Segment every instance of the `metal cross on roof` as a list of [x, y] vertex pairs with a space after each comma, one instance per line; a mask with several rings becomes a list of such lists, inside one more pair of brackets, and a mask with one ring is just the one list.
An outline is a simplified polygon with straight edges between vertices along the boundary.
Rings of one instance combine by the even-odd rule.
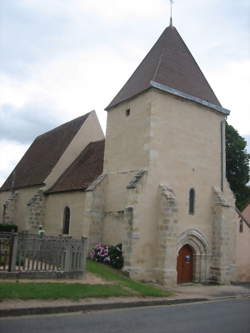
[[172, 0], [170, 0], [170, 25], [172, 28], [173, 24], [173, 18], [172, 20], [173, 14], [172, 16], [173, 12], [173, 5], [174, 1]]

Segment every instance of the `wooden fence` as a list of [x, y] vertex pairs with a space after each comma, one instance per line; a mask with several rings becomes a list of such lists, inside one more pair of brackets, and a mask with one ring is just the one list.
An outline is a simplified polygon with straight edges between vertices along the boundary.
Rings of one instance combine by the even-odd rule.
[[37, 235], [26, 233], [8, 233], [4, 232], [0, 234], [0, 277], [21, 276], [26, 276], [42, 278], [43, 277], [49, 278], [50, 277], [77, 277], [82, 275], [84, 271], [86, 255], [87, 240], [83, 238], [80, 240], [76, 240], [69, 237]]

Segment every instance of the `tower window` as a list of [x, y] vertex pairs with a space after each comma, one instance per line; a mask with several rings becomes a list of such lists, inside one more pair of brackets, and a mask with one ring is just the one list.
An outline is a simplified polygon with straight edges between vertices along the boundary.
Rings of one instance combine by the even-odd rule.
[[195, 191], [192, 187], [192, 189], [190, 189], [189, 194], [189, 213], [190, 215], [194, 215], [195, 209]]
[[63, 234], [69, 234], [70, 218], [70, 209], [69, 207], [65, 207], [64, 211], [63, 224]]
[[127, 118], [130, 114], [130, 109], [127, 109], [126, 112], [126, 113]]

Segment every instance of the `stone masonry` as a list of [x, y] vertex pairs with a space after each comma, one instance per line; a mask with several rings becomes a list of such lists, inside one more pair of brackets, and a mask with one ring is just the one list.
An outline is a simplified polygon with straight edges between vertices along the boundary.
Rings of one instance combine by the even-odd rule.
[[210, 270], [210, 281], [222, 284], [229, 284], [233, 279], [235, 267], [235, 252], [236, 242], [235, 227], [234, 208], [226, 199], [225, 194], [218, 189], [214, 187], [214, 217], [213, 226], [212, 249], [212, 260]]
[[16, 214], [16, 206], [18, 198], [18, 193], [16, 192], [11, 192], [9, 197], [5, 203], [4, 202], [4, 207], [2, 217], [2, 223], [5, 224], [15, 224], [16, 222], [16, 218], [15, 220]]
[[177, 236], [178, 210], [176, 197], [174, 191], [169, 187], [165, 185], [159, 185], [159, 204], [158, 233], [158, 244], [159, 248], [158, 253], [158, 279], [160, 283], [167, 285], [174, 285], [176, 280], [176, 258]]
[[30, 200], [27, 204], [27, 227], [29, 231], [35, 232], [39, 229], [39, 225], [43, 225], [44, 221], [45, 205], [45, 198], [44, 194], [42, 190], [39, 190]]

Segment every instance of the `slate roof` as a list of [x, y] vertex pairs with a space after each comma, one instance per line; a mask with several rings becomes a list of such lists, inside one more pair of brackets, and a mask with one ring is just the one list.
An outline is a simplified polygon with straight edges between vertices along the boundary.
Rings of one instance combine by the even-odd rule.
[[0, 191], [9, 191], [14, 183], [14, 189], [23, 188], [38, 185], [42, 185], [47, 177], [78, 131], [89, 115], [89, 113], [85, 115], [68, 122], [60, 126], [37, 137], [32, 144], [0, 189]]
[[89, 143], [87, 147], [82, 151], [76, 159], [61, 176], [51, 189], [46, 192], [48, 194], [71, 191], [84, 190], [101, 174], [103, 170], [104, 148], [105, 144], [105, 140], [98, 141]]
[[182, 38], [181, 37], [175, 27], [168, 26], [164, 31], [158, 40], [123, 87], [108, 106], [105, 110], [108, 110], [117, 105], [143, 92], [152, 87], [152, 81], [172, 88], [213, 104], [220, 107], [220, 103], [214, 93], [206, 79]]

